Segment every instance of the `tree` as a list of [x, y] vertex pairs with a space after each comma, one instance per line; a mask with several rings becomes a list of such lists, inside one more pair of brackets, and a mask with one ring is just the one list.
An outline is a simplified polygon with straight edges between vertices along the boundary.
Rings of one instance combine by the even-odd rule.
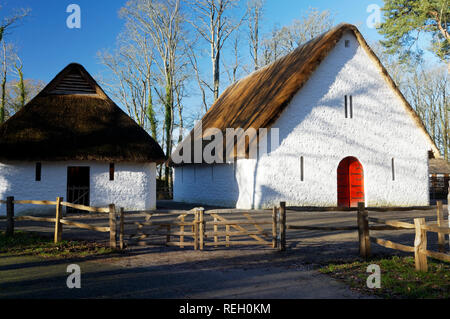
[[423, 33], [431, 36], [431, 45], [429, 49], [433, 52], [443, 61], [448, 62], [450, 51], [450, 36], [449, 32], [450, 24], [450, 11], [449, 0], [385, 0], [385, 4], [382, 10], [384, 14], [385, 20], [379, 27], [379, 33], [385, 36], [386, 40], [381, 42], [387, 49], [389, 53], [393, 54], [398, 53], [400, 57], [404, 60], [412, 56], [416, 56], [422, 53], [420, 49], [414, 48]]
[[334, 15], [327, 10], [323, 11], [313, 8], [309, 8], [305, 15], [300, 19], [294, 20], [291, 25], [282, 27], [281, 29], [275, 26], [271, 34], [263, 40], [262, 59], [266, 65], [268, 64], [278, 59], [278, 58], [291, 52], [301, 45], [321, 34], [329, 30], [334, 25]]
[[450, 111], [450, 79], [445, 67], [435, 67], [427, 68], [422, 65], [420, 65], [413, 70], [411, 76], [407, 80], [403, 90], [405, 95], [423, 122], [431, 137], [440, 150], [446, 160], [449, 160], [450, 143], [449, 136], [450, 128], [448, 115]]
[[259, 63], [260, 34], [260, 25], [263, 13], [263, 9], [265, 1], [263, 0], [249, 0], [247, 4], [248, 8], [248, 28], [249, 34], [250, 54], [253, 60], [254, 70], [258, 70], [260, 66]]
[[106, 84], [110, 92], [126, 109], [128, 113], [140, 126], [149, 131], [154, 139], [158, 140], [157, 129], [158, 124], [157, 122], [153, 95], [154, 85], [154, 76], [153, 72], [154, 58], [154, 47], [147, 35], [130, 22], [126, 22], [125, 30], [118, 36], [118, 48], [112, 53], [106, 50], [98, 53], [98, 57], [102, 63], [113, 73], [115, 79], [107, 80]]
[[30, 10], [31, 9], [16, 9], [14, 14], [10, 16], [6, 17], [3, 18], [1, 23], [0, 24], [0, 42], [2, 42], [4, 35], [7, 30], [8, 29], [12, 27], [21, 20], [29, 14]]
[[[171, 154], [173, 146], [174, 110], [176, 104], [175, 100], [176, 90], [179, 84], [180, 77], [175, 76], [186, 65], [182, 60], [185, 55], [183, 48], [183, 25], [184, 19], [180, 7], [180, 0], [161, 0], [157, 1], [147, 0], [130, 0], [121, 10], [121, 14], [126, 20], [126, 21], [145, 34], [152, 42], [155, 54], [154, 59], [155, 64], [160, 76], [158, 77], [159, 85], [155, 90], [163, 105], [164, 113], [163, 129], [164, 129], [163, 141], [167, 155]], [[171, 170], [167, 165], [164, 169], [166, 186], [170, 186], [172, 182], [171, 175]]]
[[238, 5], [238, 0], [195, 0], [190, 2], [193, 10], [195, 14], [192, 20], [190, 21], [192, 25], [198, 33], [210, 46], [210, 54], [212, 66], [212, 72], [213, 84], [211, 89], [213, 93], [214, 102], [218, 99], [220, 87], [220, 62], [222, 50], [226, 41], [236, 29], [238, 29], [245, 17], [245, 15], [238, 21], [233, 21], [232, 17], [233, 9]]

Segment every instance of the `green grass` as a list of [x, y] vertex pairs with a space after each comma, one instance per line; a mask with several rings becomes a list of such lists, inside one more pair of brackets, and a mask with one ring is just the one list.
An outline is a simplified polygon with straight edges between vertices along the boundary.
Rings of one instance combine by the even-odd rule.
[[12, 237], [6, 237], [4, 232], [0, 232], [0, 255], [18, 256], [35, 255], [43, 257], [62, 258], [71, 258], [88, 257], [113, 253], [116, 251], [103, 245], [91, 242], [75, 241], [62, 241], [59, 243], [55, 244], [52, 239], [29, 232], [15, 231], [14, 236]]
[[[422, 298], [450, 298], [450, 264], [428, 258], [428, 272], [417, 272], [415, 269], [414, 257], [401, 257], [395, 256], [387, 258], [374, 258], [366, 262], [358, 261], [343, 263], [331, 263], [319, 269], [320, 272], [330, 275], [334, 278], [344, 282], [353, 289], [363, 293], [374, 294], [383, 298], [411, 298], [415, 299]], [[370, 273], [366, 273], [367, 267], [372, 264], [376, 264], [380, 266], [381, 272], [381, 288], [377, 289], [368, 289], [366, 282]]]

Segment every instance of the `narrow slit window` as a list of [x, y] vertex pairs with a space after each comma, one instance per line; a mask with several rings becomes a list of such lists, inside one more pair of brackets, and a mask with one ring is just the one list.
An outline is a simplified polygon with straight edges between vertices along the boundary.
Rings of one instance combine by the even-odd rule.
[[300, 158], [300, 178], [303, 183], [304, 180], [304, 158], [302, 155]]
[[35, 175], [35, 180], [37, 181], [41, 181], [41, 174], [42, 166], [40, 162], [38, 162], [37, 164], [36, 162]]
[[109, 179], [110, 181], [114, 181], [115, 170], [115, 166], [114, 163], [110, 163], [109, 172]]
[[392, 180], [395, 181], [395, 161], [393, 157], [391, 161], [392, 173]]
[[350, 108], [350, 117], [352, 120], [353, 116], [353, 99], [351, 95], [349, 97], [350, 104], [349, 102]]
[[349, 96], [345, 95], [345, 118], [348, 118], [348, 97]]

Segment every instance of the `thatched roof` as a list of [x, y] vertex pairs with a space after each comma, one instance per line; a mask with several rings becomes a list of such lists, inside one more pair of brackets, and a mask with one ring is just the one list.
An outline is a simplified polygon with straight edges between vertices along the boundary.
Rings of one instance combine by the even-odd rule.
[[139, 126], [109, 98], [96, 82], [81, 65], [73, 63], [64, 68], [38, 95], [13, 116], [0, 126], [0, 160], [47, 161], [88, 160], [119, 162], [155, 162], [160, 163], [165, 160], [165, 156], [161, 148], [149, 134]]
[[[257, 130], [261, 128], [269, 128], [275, 122], [292, 99], [308, 80], [316, 69], [338, 42], [345, 32], [352, 32], [369, 56], [378, 67], [382, 76], [401, 100], [408, 113], [419, 127], [425, 132], [429, 139], [430, 144], [436, 157], [440, 156], [437, 148], [425, 128], [421, 120], [399, 90], [377, 57], [368, 45], [359, 31], [355, 26], [348, 24], [341, 24], [302, 45], [292, 52], [269, 65], [251, 74], [227, 88], [202, 119], [203, 133], [209, 128], [217, 128], [224, 132], [228, 128], [241, 128], [245, 130], [251, 127]], [[247, 154], [240, 154], [236, 153], [234, 157], [244, 158]], [[186, 140], [177, 147], [182, 146]], [[191, 137], [195, 136], [191, 131]]]
[[450, 174], [450, 165], [445, 159], [441, 159], [433, 158], [431, 159], [429, 159], [429, 174]]

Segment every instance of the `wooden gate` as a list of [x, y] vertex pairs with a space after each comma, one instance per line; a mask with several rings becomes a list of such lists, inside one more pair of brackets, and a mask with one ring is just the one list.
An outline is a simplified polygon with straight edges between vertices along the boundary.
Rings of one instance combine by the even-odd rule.
[[[271, 211], [258, 211], [244, 212], [240, 210], [213, 210], [205, 212], [206, 218], [205, 235], [205, 246], [224, 246], [228, 247], [238, 245], [254, 245], [267, 246], [275, 248], [277, 239], [277, 221], [276, 210]], [[266, 217], [272, 217], [270, 220]]]

